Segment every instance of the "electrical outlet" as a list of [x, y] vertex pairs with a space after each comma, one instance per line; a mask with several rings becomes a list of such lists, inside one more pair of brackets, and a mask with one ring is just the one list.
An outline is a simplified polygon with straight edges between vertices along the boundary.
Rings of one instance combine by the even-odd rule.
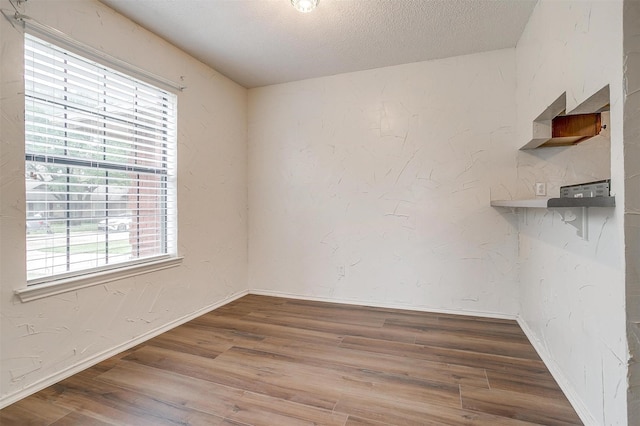
[[543, 182], [536, 182], [535, 185], [535, 195], [538, 196], [546, 196], [546, 184]]

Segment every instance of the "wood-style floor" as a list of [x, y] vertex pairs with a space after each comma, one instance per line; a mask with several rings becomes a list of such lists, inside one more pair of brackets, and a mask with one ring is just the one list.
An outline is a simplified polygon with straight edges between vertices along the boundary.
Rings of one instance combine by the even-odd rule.
[[283, 425], [520, 425], [537, 424], [554, 425], [581, 424], [580, 420], [515, 321], [311, 302], [251, 295], [240, 299], [88, 369], [0, 411], [0, 424], [5, 425]]

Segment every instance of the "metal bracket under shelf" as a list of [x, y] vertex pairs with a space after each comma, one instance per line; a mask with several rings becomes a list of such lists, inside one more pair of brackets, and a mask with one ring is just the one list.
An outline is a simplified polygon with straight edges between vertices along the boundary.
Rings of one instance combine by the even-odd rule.
[[563, 223], [573, 226], [577, 231], [577, 235], [583, 239], [583, 240], [588, 241], [588, 218], [587, 207], [582, 207], [578, 208], [562, 208], [563, 211], [558, 213], [561, 215]]

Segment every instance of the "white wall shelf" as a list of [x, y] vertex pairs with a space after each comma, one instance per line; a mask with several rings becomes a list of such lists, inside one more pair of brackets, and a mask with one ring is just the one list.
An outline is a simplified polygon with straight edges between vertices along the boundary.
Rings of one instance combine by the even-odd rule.
[[538, 198], [534, 199], [507, 200], [493, 200], [489, 203], [493, 207], [523, 208], [547, 208], [549, 198]]
[[524, 208], [542, 208], [563, 209], [560, 214], [564, 223], [568, 224], [576, 228], [578, 236], [588, 241], [588, 207], [615, 207], [615, 196], [609, 196], [606, 197], [560, 198], [542, 198], [519, 200], [491, 200], [491, 207]]
[[595, 197], [573, 198], [543, 198], [516, 200], [492, 200], [490, 204], [494, 207], [525, 208], [560, 208], [583, 207], [615, 207], [615, 196], [610, 196], [608, 197]]

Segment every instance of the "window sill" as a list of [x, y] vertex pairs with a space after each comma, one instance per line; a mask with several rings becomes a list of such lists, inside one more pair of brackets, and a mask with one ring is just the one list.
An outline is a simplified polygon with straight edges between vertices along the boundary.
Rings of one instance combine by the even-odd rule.
[[22, 303], [27, 302], [85, 288], [135, 276], [170, 268], [180, 266], [184, 257], [173, 257], [129, 266], [106, 271], [102, 271], [68, 278], [54, 281], [44, 284], [34, 285], [15, 290], [15, 293]]

